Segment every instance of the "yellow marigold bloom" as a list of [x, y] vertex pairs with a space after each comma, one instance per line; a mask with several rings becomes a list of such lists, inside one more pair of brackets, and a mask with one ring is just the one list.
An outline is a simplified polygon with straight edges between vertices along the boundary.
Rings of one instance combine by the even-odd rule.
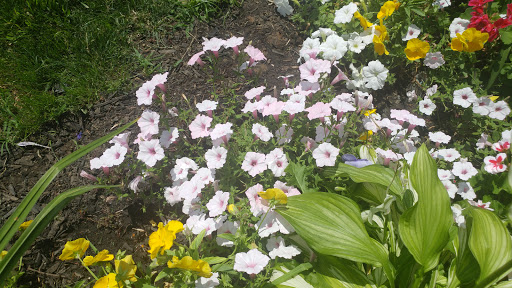
[[149, 242], [150, 250], [147, 252], [151, 253], [150, 258], [153, 259], [159, 255], [157, 254], [163, 255], [165, 250], [171, 249], [173, 242], [176, 238], [176, 233], [180, 232], [184, 229], [182, 222], [172, 220], [164, 226], [161, 222], [158, 225], [158, 230], [152, 233], [149, 238]]
[[200, 277], [210, 278], [212, 275], [211, 269], [208, 263], [202, 260], [193, 260], [192, 257], [188, 256], [183, 257], [181, 260], [176, 256], [173, 256], [173, 257], [172, 261], [168, 261], [168, 267], [171, 268], [176, 268], [188, 270], [196, 272], [198, 272]]
[[109, 273], [109, 274], [97, 280], [93, 288], [119, 288], [123, 287], [122, 281], [118, 283], [116, 280], [116, 274], [114, 273]]
[[414, 39], [410, 39], [407, 43], [407, 47], [404, 50], [406, 55], [408, 59], [412, 61], [417, 59], [424, 58], [430, 49], [430, 46], [428, 42], [420, 40], [416, 38], [412, 38]]
[[377, 18], [380, 19], [385, 19], [393, 14], [394, 11], [399, 8], [400, 4], [399, 2], [395, 1], [388, 1], [384, 3], [377, 15]]
[[384, 43], [383, 43], [381, 38], [376, 35], [374, 35], [373, 41], [374, 45], [374, 49], [377, 54], [380, 55], [384, 54], [388, 55], [389, 53], [385, 47]]
[[120, 279], [124, 280], [128, 280], [132, 282], [136, 282], [137, 278], [135, 276], [135, 272], [136, 274], [137, 267], [132, 257], [132, 255], [128, 255], [123, 258], [124, 259], [119, 260], [115, 260], [115, 270]]
[[357, 11], [354, 14], [354, 18], [358, 19], [360, 22], [360, 24], [363, 28], [365, 30], [374, 25], [365, 18]]
[[489, 37], [489, 33], [483, 33], [475, 28], [470, 28], [465, 30], [462, 34], [458, 33], [456, 34], [457, 38], [452, 38], [451, 46], [452, 50], [463, 52], [474, 52], [483, 49], [484, 43], [486, 43]]
[[23, 231], [27, 229], [33, 221], [34, 220], [28, 220], [30, 221], [26, 221], [21, 224], [19, 228], [20, 231]]
[[110, 255], [108, 250], [103, 250], [100, 252], [95, 256], [86, 256], [83, 260], [83, 262], [85, 266], [89, 266], [94, 264], [98, 262], [109, 261], [113, 260], [114, 256], [114, 255], [111, 254]]
[[258, 192], [258, 195], [264, 199], [268, 199], [267, 200], [271, 199], [275, 199], [280, 204], [286, 204], [287, 202], [287, 196], [281, 189], [275, 188], [272, 188], [268, 189], [264, 192]]
[[63, 261], [66, 260], [70, 260], [75, 259], [78, 254], [81, 258], [84, 255], [89, 246], [90, 242], [84, 238], [80, 238], [73, 241], [69, 241], [66, 243], [61, 255], [60, 254], [59, 259]]
[[4, 250], [0, 252], [0, 260], [1, 260], [7, 255], [8, 251]]

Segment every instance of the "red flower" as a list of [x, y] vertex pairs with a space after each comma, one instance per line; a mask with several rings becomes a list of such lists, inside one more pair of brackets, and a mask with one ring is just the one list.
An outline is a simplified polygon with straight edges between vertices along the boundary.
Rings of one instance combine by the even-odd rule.
[[508, 19], [512, 18], [512, 2], [511, 4], [507, 4], [507, 18], [510, 18]]
[[512, 20], [510, 17], [507, 19], [501, 18], [497, 20], [494, 22], [494, 26], [499, 29], [505, 28], [511, 25], [512, 25]]
[[486, 3], [494, 1], [492, 0], [470, 0], [468, 4], [468, 6], [482, 6]]

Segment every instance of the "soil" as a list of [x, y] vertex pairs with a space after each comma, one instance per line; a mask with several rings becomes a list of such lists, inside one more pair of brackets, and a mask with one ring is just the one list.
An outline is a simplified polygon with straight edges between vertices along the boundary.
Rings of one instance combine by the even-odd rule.
[[[210, 38], [215, 37], [226, 39], [232, 36], [244, 37], [244, 46], [251, 40], [253, 46], [261, 50], [268, 60], [260, 64], [255, 72], [260, 74], [258, 82], [236, 88], [240, 96], [251, 87], [266, 85], [268, 94], [272, 94], [275, 87], [283, 88], [283, 80], [277, 76], [294, 74], [298, 78], [298, 52], [305, 38], [294, 24], [277, 13], [274, 5], [265, 0], [244, 1], [243, 6], [230, 12], [228, 18], [215, 20], [208, 24], [196, 23], [191, 31], [176, 31], [158, 40], [146, 35], [136, 40], [143, 54], [155, 57], [169, 74], [167, 85], [167, 95], [177, 108], [188, 108], [187, 100], [195, 104], [209, 98], [214, 93], [221, 93], [211, 80], [210, 71], [185, 65], [189, 58], [202, 49], [202, 37]], [[149, 235], [156, 229], [151, 223], [163, 221], [159, 216], [170, 212], [168, 207], [143, 199], [144, 192], [120, 199], [111, 191], [91, 191], [73, 200], [41, 234], [23, 258], [23, 275], [18, 283], [30, 287], [62, 287], [73, 284], [82, 279], [93, 280], [85, 269], [76, 261], [59, 261], [58, 257], [67, 241], [83, 237], [89, 239], [99, 250], [107, 249], [113, 253], [125, 249], [127, 254], [133, 254], [135, 260], [147, 259], [147, 243]], [[66, 115], [57, 123], [52, 123], [39, 134], [28, 140], [50, 146], [50, 149], [33, 146], [12, 148], [10, 153], [0, 163], [0, 226], [4, 223], [39, 178], [55, 163], [78, 148], [139, 117], [144, 108], [137, 105], [135, 91], [143, 82], [150, 80], [139, 75], [133, 78], [135, 90], [128, 92], [120, 92], [105, 96], [85, 114]], [[106, 144], [66, 168], [55, 179], [41, 197], [28, 218], [32, 220], [42, 208], [58, 194], [75, 187], [94, 183], [78, 175], [83, 170], [90, 172], [89, 160], [102, 154]], [[221, 52], [220, 75], [228, 75], [223, 79], [228, 85], [235, 83], [230, 51]], [[405, 93], [400, 97], [391, 91], [384, 91], [390, 95], [377, 101], [379, 107], [404, 107]], [[404, 91], [409, 81], [400, 83]], [[123, 193], [134, 194], [126, 186]], [[133, 134], [137, 134], [136, 127], [132, 127]]]
[[[259, 65], [260, 82], [272, 91], [274, 86], [282, 87], [280, 75], [297, 74], [298, 51], [304, 39], [294, 25], [275, 11], [275, 6], [264, 0], [244, 1], [243, 6], [230, 12], [228, 18], [215, 20], [208, 24], [197, 23], [191, 31], [175, 31], [159, 41], [147, 34], [136, 41], [146, 56], [151, 54], [159, 60], [162, 67], [168, 72], [167, 95], [178, 108], [187, 107], [185, 98], [194, 103], [207, 99], [216, 88], [205, 80], [211, 77], [198, 66], [191, 67], [185, 64], [191, 56], [202, 49], [202, 37], [210, 38], [215, 37], [226, 39], [232, 36], [244, 37], [244, 46], [251, 40], [253, 46], [260, 49], [268, 60]], [[133, 254], [135, 259], [147, 259], [147, 238], [155, 229], [151, 222], [162, 222], [156, 211], [167, 213], [161, 205], [141, 200], [138, 196], [119, 199], [110, 191], [91, 191], [73, 200], [40, 235], [23, 257], [23, 275], [17, 284], [32, 287], [62, 287], [73, 284], [82, 279], [93, 280], [85, 269], [76, 261], [60, 261], [58, 257], [67, 241], [83, 237], [89, 239], [99, 250], [106, 249], [114, 253], [119, 250], [126, 250], [126, 254]], [[139, 117], [144, 108], [137, 105], [135, 90], [107, 95], [85, 114], [66, 115], [57, 123], [52, 123], [39, 135], [31, 137], [30, 141], [51, 146], [51, 150], [34, 146], [13, 147], [0, 163], [0, 226], [5, 222], [27, 193], [45, 172], [55, 163], [78, 148]], [[101, 155], [107, 145], [88, 154], [60, 172], [44, 193], [27, 219], [33, 219], [42, 208], [58, 194], [75, 187], [92, 184], [90, 180], [80, 177], [81, 169], [90, 172], [88, 160]], [[228, 75], [233, 63], [221, 63], [220, 74]], [[149, 79], [139, 76], [133, 79], [136, 88]], [[248, 87], [239, 87], [241, 95]], [[134, 193], [125, 187], [125, 193]], [[133, 126], [129, 131], [137, 132]]]

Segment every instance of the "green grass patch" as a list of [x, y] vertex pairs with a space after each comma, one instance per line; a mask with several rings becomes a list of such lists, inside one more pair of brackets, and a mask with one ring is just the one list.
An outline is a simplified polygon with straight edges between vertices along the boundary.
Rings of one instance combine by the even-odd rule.
[[153, 59], [146, 58], [137, 51], [137, 43], [148, 36], [157, 40], [156, 46], [162, 47], [166, 43], [160, 43], [161, 36], [179, 29], [190, 29], [196, 19], [204, 21], [226, 14], [226, 10], [242, 3], [240, 0], [183, 1], [173, 0], [103, 0], [81, 1], [49, 0], [8, 0], [0, 8], [0, 141], [2, 154], [8, 144], [25, 138], [39, 129], [42, 123], [56, 120], [64, 113], [87, 109], [103, 95], [132, 88], [129, 83], [132, 76], [139, 75], [145, 76], [163, 70]]

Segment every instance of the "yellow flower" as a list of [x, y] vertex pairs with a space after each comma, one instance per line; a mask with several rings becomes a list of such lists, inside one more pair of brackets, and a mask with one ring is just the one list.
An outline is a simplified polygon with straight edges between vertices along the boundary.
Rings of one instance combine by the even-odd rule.
[[208, 263], [202, 260], [193, 260], [192, 257], [188, 256], [183, 257], [181, 260], [176, 256], [173, 256], [173, 257], [172, 261], [168, 261], [168, 267], [171, 268], [177, 268], [198, 272], [200, 277], [210, 278], [212, 275], [211, 269]]
[[176, 234], [184, 230], [182, 222], [172, 220], [164, 226], [161, 222], [158, 225], [158, 230], [152, 233], [149, 238], [149, 242], [150, 250], [148, 251], [150, 254], [150, 258], [153, 259], [159, 255], [157, 254], [163, 255], [165, 250], [171, 249], [173, 242], [176, 238]]
[[123, 287], [122, 281], [118, 283], [116, 280], [116, 274], [114, 273], [109, 273], [109, 274], [97, 280], [93, 288], [118, 288]]
[[4, 259], [3, 258], [7, 255], [8, 251], [4, 250], [0, 252], [0, 261]]
[[494, 102], [500, 97], [498, 96], [491, 96], [493, 95], [489, 96], [489, 99]]
[[489, 37], [489, 33], [484, 33], [474, 28], [470, 28], [465, 30], [462, 34], [458, 33], [456, 34], [457, 38], [452, 38], [451, 46], [452, 50], [463, 52], [474, 52], [483, 49], [484, 43], [486, 43]]
[[412, 61], [417, 59], [424, 58], [429, 50], [430, 50], [430, 46], [428, 42], [420, 40], [416, 38], [412, 38], [414, 39], [410, 39], [407, 43], [407, 47], [404, 50], [405, 53], [408, 59]]
[[110, 255], [108, 250], [104, 250], [100, 252], [95, 256], [86, 256], [83, 260], [83, 262], [85, 266], [89, 266], [94, 264], [98, 262], [108, 261], [113, 260], [114, 257], [111, 253]]
[[268, 199], [274, 199], [278, 201], [278, 203], [282, 204], [286, 204], [287, 202], [287, 196], [281, 189], [275, 188], [272, 188], [268, 189], [264, 192], [258, 192], [258, 195], [264, 199], [270, 200]]
[[66, 260], [70, 260], [75, 259], [78, 254], [81, 258], [85, 253], [89, 246], [90, 242], [84, 238], [80, 238], [73, 241], [69, 241], [66, 243], [61, 255], [60, 254], [59, 259], [63, 261]]
[[137, 278], [135, 276], [135, 272], [136, 274], [137, 267], [132, 257], [132, 255], [128, 255], [123, 258], [124, 259], [119, 260], [115, 260], [115, 270], [120, 279], [124, 280], [128, 280], [132, 282], [136, 282]]
[[373, 132], [372, 130], [368, 130], [367, 132], [362, 133], [358, 139], [363, 141], [366, 140], [370, 140], [371, 136], [372, 134], [373, 136]]
[[229, 204], [227, 207], [228, 212], [231, 214], [236, 215], [238, 212], [239, 211], [237, 207], [233, 204]]
[[354, 17], [360, 21], [360, 23], [364, 30], [365, 30], [373, 25], [370, 21], [369, 23], [368, 20], [361, 15], [357, 10], [354, 14]]
[[401, 4], [395, 1], [388, 1], [384, 3], [379, 12], [377, 15], [377, 18], [380, 19], [385, 19], [391, 15], [392, 15], [395, 10], [399, 8], [400, 5]]
[[30, 221], [26, 221], [21, 224], [19, 228], [20, 231], [23, 231], [27, 229], [33, 221], [34, 220], [28, 220]]
[[368, 117], [370, 115], [375, 113], [376, 111], [376, 109], [373, 109], [369, 110], [365, 110], [364, 115]]
[[385, 54], [388, 55], [389, 53], [385, 47], [385, 46], [383, 43], [381, 38], [376, 35], [375, 34], [373, 38], [374, 48], [375, 52], [379, 55]]

